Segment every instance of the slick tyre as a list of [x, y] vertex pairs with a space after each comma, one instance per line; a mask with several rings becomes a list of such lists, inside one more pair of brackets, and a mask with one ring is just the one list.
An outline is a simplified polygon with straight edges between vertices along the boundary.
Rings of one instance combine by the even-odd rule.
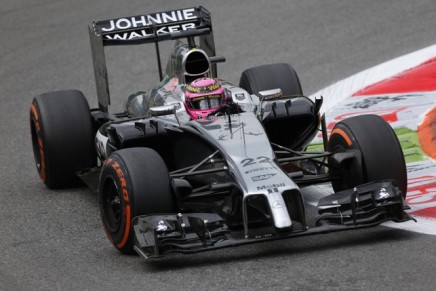
[[406, 196], [407, 188], [407, 174], [405, 161], [401, 146], [395, 133], [389, 124], [378, 115], [363, 115], [346, 119], [337, 123], [333, 129], [328, 142], [328, 150], [332, 152], [355, 151], [358, 155], [358, 161], [346, 169], [332, 170], [333, 176], [341, 176], [341, 178], [332, 182], [332, 185], [335, 191], [351, 188], [357, 185], [373, 181], [391, 179], [395, 180], [404, 197]]
[[268, 64], [250, 68], [244, 71], [241, 76], [239, 86], [244, 89], [250, 94], [256, 94], [260, 91], [280, 88], [283, 95], [301, 95], [303, 94], [300, 82], [297, 73], [290, 64], [282, 63], [275, 64]]
[[99, 204], [101, 217], [105, 231], [109, 239], [116, 248], [121, 252], [127, 254], [133, 254], [134, 238], [134, 232], [132, 224], [132, 219], [137, 216], [151, 214], [174, 213], [176, 209], [175, 201], [170, 184], [170, 179], [168, 170], [165, 163], [156, 151], [148, 148], [129, 148], [114, 152], [105, 162], [102, 169], [99, 186]]
[[80, 182], [75, 173], [76, 171], [96, 166], [97, 158], [94, 143], [94, 129], [87, 100], [80, 91], [72, 90], [66, 91], [56, 91], [43, 94], [38, 96], [33, 99], [30, 112], [30, 125], [32, 142], [35, 161], [40, 178], [49, 188], [63, 188], [77, 185]]

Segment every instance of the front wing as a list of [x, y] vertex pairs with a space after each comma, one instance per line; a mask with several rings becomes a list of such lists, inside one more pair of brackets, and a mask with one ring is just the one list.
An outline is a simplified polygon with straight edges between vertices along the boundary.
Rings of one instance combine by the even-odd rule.
[[273, 228], [251, 228], [246, 236], [243, 231], [230, 229], [226, 224], [224, 219], [215, 213], [188, 213], [147, 215], [135, 217], [132, 222], [136, 239], [134, 248], [137, 253], [146, 260], [153, 258], [158, 258], [173, 253], [193, 253], [241, 245], [288, 238], [370, 227], [375, 226], [387, 221], [403, 222], [414, 219], [404, 211], [405, 206], [401, 191], [389, 181], [382, 181], [369, 183], [336, 193], [321, 199], [318, 204], [318, 215], [314, 227], [303, 226], [295, 227], [287, 233], [276, 233]]

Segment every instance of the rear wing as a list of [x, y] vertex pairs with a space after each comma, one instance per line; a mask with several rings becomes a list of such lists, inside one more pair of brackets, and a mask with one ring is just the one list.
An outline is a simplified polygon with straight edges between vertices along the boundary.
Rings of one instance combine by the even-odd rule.
[[[215, 48], [210, 13], [208, 10], [201, 6], [162, 12], [93, 22], [89, 26], [89, 31], [98, 99], [99, 103], [99, 108], [106, 113], [110, 104], [110, 99], [107, 70], [104, 50], [104, 46], [134, 45], [151, 43], [155, 43], [160, 77], [162, 79], [162, 70], [158, 42], [183, 38], [188, 38], [188, 43], [195, 37], [199, 37], [200, 46], [210, 57], [215, 56]], [[211, 74], [216, 75], [216, 65], [213, 65]]]

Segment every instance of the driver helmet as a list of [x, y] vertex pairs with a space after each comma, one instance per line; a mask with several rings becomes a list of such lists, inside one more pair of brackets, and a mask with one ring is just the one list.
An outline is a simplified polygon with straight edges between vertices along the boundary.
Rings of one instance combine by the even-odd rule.
[[225, 100], [224, 91], [219, 80], [210, 78], [200, 78], [193, 81], [186, 86], [185, 93], [185, 105], [187, 112], [191, 117], [193, 119], [204, 119], [211, 113], [217, 109], [224, 104]]

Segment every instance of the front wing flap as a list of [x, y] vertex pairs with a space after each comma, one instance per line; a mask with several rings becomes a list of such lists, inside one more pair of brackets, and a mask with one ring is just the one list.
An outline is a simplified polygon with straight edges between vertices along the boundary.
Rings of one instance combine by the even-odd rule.
[[395, 185], [394, 181], [388, 180], [387, 181], [373, 182], [361, 185], [351, 189], [344, 190], [328, 196], [321, 198], [318, 203], [318, 207], [320, 216], [316, 219], [316, 225], [327, 224], [360, 225], [367, 223], [380, 222], [391, 220], [398, 222], [402, 222], [411, 219], [409, 215], [403, 211], [406, 208], [402, 194], [398, 187]]
[[231, 230], [226, 224], [225, 219], [214, 213], [187, 213], [146, 215], [135, 217], [132, 222], [136, 240], [134, 248], [137, 253], [146, 260], [161, 257], [171, 253], [193, 253], [234, 246], [295, 237], [376, 226], [386, 221], [403, 222], [414, 219], [404, 211], [405, 206], [401, 191], [390, 180], [365, 184], [348, 190], [341, 191], [320, 199], [318, 205], [319, 215], [316, 219], [315, 226], [311, 228], [295, 229], [285, 233], [276, 233], [273, 227], [255, 231], [251, 228], [249, 236], [245, 236], [241, 230]]

